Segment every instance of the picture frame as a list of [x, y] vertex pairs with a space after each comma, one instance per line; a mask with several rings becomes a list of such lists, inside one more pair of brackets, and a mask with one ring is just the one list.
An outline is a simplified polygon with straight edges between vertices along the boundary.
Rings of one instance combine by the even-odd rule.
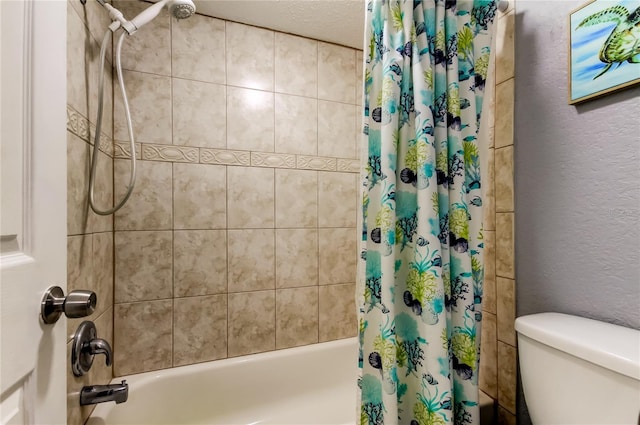
[[[640, 83], [640, 11], [640, 0], [591, 0], [570, 13], [568, 18], [569, 38], [569, 71], [568, 75], [569, 83], [568, 104], [575, 104], [635, 85]], [[628, 40], [635, 40], [635, 48], [633, 43]]]

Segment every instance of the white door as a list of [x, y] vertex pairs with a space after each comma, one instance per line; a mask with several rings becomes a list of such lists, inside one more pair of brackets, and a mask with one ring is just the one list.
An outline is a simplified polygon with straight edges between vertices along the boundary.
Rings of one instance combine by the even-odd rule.
[[48, 286], [57, 285], [66, 290], [66, 48], [66, 1], [42, 0], [0, 0], [0, 191], [0, 424], [66, 424], [66, 322], [63, 318], [53, 325], [44, 325], [39, 316], [41, 297]]

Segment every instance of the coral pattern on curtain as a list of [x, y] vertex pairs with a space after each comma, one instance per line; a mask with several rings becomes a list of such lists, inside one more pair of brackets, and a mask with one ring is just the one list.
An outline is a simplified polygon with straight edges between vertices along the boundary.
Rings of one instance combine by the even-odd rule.
[[363, 155], [363, 202], [361, 258], [358, 280], [360, 359], [360, 391], [359, 424], [479, 424], [478, 379], [483, 268], [482, 207], [478, 145], [477, 140], [496, 6], [496, 1], [414, 0], [373, 0], [367, 4], [365, 59], [364, 126], [367, 142]]

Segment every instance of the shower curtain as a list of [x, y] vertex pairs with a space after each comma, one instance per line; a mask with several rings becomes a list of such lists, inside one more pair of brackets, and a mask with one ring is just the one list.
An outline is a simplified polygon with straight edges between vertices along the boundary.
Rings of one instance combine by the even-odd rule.
[[477, 140], [496, 6], [496, 1], [414, 0], [374, 0], [367, 3], [365, 59], [364, 127], [367, 143], [363, 149], [362, 242], [358, 278], [360, 395], [359, 424], [479, 424], [478, 377], [483, 270], [482, 204], [478, 145]]

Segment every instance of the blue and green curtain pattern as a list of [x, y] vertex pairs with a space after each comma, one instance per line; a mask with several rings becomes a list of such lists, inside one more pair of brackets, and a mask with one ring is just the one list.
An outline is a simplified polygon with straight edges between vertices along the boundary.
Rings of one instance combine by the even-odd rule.
[[359, 423], [363, 425], [384, 424], [479, 424], [478, 380], [483, 269], [482, 205], [478, 135], [496, 5], [496, 1], [414, 0], [372, 0], [367, 5], [365, 52], [364, 129], [366, 145], [363, 149], [362, 237], [357, 299], [359, 311], [360, 369]]

